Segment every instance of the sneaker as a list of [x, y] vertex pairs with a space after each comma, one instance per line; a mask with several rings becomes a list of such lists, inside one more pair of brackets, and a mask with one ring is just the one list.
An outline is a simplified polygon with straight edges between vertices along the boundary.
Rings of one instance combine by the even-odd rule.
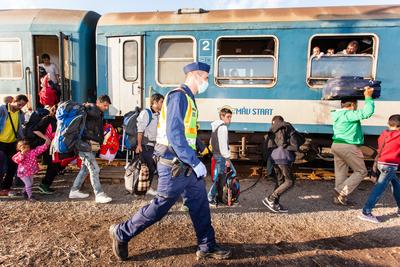
[[11, 190], [4, 189], [2, 190], [0, 190], [0, 196], [4, 197], [8, 197], [8, 195], [10, 191]]
[[83, 193], [78, 190], [74, 190], [76, 191], [70, 191], [69, 196], [70, 199], [81, 199], [89, 197], [89, 194], [87, 193]]
[[38, 187], [39, 191], [44, 194], [53, 194], [54, 192], [55, 191], [48, 186], [49, 185], [44, 184], [40, 184]]
[[379, 223], [381, 222], [376, 218], [376, 217], [371, 214], [366, 214], [362, 213], [362, 214], [358, 216], [358, 218], [364, 221], [365, 221], [378, 224]]
[[112, 250], [115, 256], [121, 260], [126, 260], [128, 257], [128, 242], [122, 242], [117, 239], [116, 230], [117, 225], [115, 224], [113, 225], [111, 225], [109, 229], [109, 234], [112, 241]]
[[104, 192], [100, 193], [95, 196], [95, 201], [96, 203], [100, 203], [103, 204], [108, 203], [112, 201], [112, 198], [107, 196]]
[[156, 196], [157, 195], [157, 191], [151, 188], [146, 192], [146, 195]]
[[275, 204], [277, 207], [278, 212], [281, 213], [288, 213], [288, 209], [283, 206], [280, 204]]
[[346, 196], [342, 195], [341, 196], [340, 194], [336, 196], [335, 195], [333, 200], [334, 204], [345, 206], [349, 206], [350, 204]]
[[209, 201], [209, 205], [212, 207], [217, 207], [218, 203], [214, 200], [210, 200], [212, 201]]
[[269, 198], [267, 197], [263, 199], [262, 202], [266, 207], [272, 211], [272, 212], [277, 213], [279, 212], [279, 204], [275, 204], [274, 201], [269, 200]]
[[220, 260], [227, 259], [231, 256], [231, 251], [226, 249], [224, 249], [216, 245], [214, 249], [213, 250], [208, 252], [204, 252], [200, 250], [197, 250], [196, 254], [197, 260], [205, 259], [208, 258], [212, 258]]

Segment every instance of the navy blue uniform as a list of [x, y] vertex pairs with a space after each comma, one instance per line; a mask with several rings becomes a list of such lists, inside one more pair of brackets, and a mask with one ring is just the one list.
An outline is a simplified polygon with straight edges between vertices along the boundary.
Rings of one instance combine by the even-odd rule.
[[[196, 234], [198, 245], [200, 250], [206, 252], [214, 250], [216, 245], [215, 238], [215, 233], [211, 223], [210, 209], [207, 198], [207, 193], [205, 187], [205, 182], [203, 178], [198, 178], [193, 170], [190, 176], [186, 177], [183, 172], [180, 176], [172, 177], [172, 168], [159, 162], [157, 166], [159, 177], [157, 192], [157, 196], [147, 205], [142, 208], [132, 217], [127, 221], [118, 225], [116, 231], [119, 241], [127, 242], [150, 226], [159, 221], [167, 214], [170, 208], [174, 205], [181, 195], [184, 197], [184, 203], [188, 206], [190, 215]], [[186, 141], [183, 122], [187, 107], [187, 100], [184, 93], [178, 91], [169, 95], [165, 101], [167, 101], [167, 136], [170, 146], [168, 150], [158, 155], [166, 159], [172, 159], [177, 156], [183, 162], [193, 167], [197, 166], [200, 162], [196, 155], [196, 151], [191, 148]], [[188, 86], [182, 85], [182, 87], [189, 96], [194, 100], [194, 97]]]

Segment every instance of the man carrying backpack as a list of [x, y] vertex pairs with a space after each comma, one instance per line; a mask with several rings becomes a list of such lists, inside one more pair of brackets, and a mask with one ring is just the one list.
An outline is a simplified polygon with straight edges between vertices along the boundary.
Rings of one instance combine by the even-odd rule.
[[228, 134], [228, 127], [226, 127], [230, 124], [232, 117], [232, 111], [227, 108], [222, 108], [219, 112], [219, 120], [214, 121], [211, 125], [212, 126], [211, 143], [212, 148], [213, 152], [213, 157], [215, 161], [215, 168], [214, 173], [210, 174], [213, 176], [213, 184], [212, 184], [208, 194], [208, 201], [211, 206], [216, 206], [217, 204], [216, 197], [217, 195], [218, 177], [224, 174], [226, 168], [230, 168], [232, 171], [232, 177], [236, 176], [236, 171], [230, 159], [229, 143]]
[[[154, 147], [156, 143], [157, 129], [158, 122], [159, 118], [159, 113], [162, 107], [163, 102], [164, 98], [160, 93], [156, 93], [151, 96], [150, 101], [151, 109], [145, 109], [141, 111], [137, 119], [137, 142], [136, 153], [141, 154], [149, 169], [149, 173], [150, 183], [152, 182], [156, 168], [153, 158]], [[147, 194], [156, 195], [157, 192], [151, 188], [147, 192]]]
[[265, 142], [266, 142], [267, 153], [271, 158], [276, 176], [276, 183], [274, 191], [262, 200], [263, 204], [273, 212], [278, 213], [285, 213], [289, 211], [280, 204], [280, 197], [290, 189], [294, 184], [295, 178], [292, 174], [292, 165], [295, 160], [295, 153], [304, 142], [304, 138], [298, 133], [296, 131], [290, 123], [284, 121], [283, 117], [279, 116], [274, 116], [272, 120], [272, 126], [266, 136]]
[[108, 197], [103, 191], [101, 186], [99, 177], [100, 169], [96, 160], [96, 152], [99, 150], [104, 138], [103, 133], [103, 113], [108, 109], [111, 101], [108, 95], [103, 95], [98, 97], [96, 104], [89, 103], [85, 104], [86, 114], [86, 119], [85, 126], [82, 138], [82, 141], [88, 143], [90, 148], [84, 151], [83, 146], [80, 146], [79, 156], [82, 161], [82, 166], [74, 182], [69, 195], [69, 198], [73, 199], [80, 198], [86, 198], [90, 195], [79, 191], [88, 173], [90, 174], [90, 179], [95, 195], [95, 203], [107, 203], [112, 201], [112, 198]]

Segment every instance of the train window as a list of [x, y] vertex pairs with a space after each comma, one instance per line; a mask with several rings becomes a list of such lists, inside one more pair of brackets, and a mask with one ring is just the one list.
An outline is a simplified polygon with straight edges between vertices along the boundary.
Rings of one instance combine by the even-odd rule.
[[19, 39], [0, 39], [0, 79], [17, 79], [22, 78], [22, 60], [21, 47], [21, 43]]
[[195, 61], [195, 45], [194, 40], [190, 37], [175, 37], [171, 38], [162, 38], [158, 40], [158, 46], [157, 59], [158, 63], [156, 72], [158, 85], [167, 86], [175, 86], [180, 84], [185, 78], [184, 72], [182, 70], [184, 66], [194, 61]]
[[378, 42], [377, 36], [372, 34], [359, 34], [355, 35], [323, 35], [313, 36], [310, 40], [308, 55], [307, 82], [310, 87], [321, 88], [329, 78], [344, 76], [359, 76], [368, 79], [375, 79]]
[[125, 41], [123, 45], [123, 71], [124, 79], [127, 81], [133, 81], [137, 80], [138, 76], [138, 43], [135, 41]]
[[239, 87], [271, 87], [275, 84], [277, 77], [277, 38], [270, 36], [245, 36], [243, 37], [220, 37], [217, 41], [217, 65], [215, 79], [216, 84], [220, 86]]

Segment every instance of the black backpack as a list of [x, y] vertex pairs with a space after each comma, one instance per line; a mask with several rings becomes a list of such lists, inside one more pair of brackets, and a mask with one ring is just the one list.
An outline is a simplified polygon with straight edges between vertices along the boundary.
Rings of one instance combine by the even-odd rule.
[[[128, 150], [130, 150], [136, 147], [137, 143], [137, 120], [142, 110], [138, 107], [137, 106], [134, 110], [129, 112], [124, 115], [123, 120], [123, 146]], [[145, 109], [148, 113], [149, 117], [149, 121], [147, 125], [147, 126], [151, 123], [152, 119], [152, 113], [150, 109]]]
[[33, 132], [35, 127], [45, 116], [49, 115], [49, 111], [46, 109], [42, 108], [38, 108], [37, 110], [32, 113], [28, 121], [25, 125], [23, 129], [23, 133], [25, 138], [29, 140], [32, 147], [33, 148], [37, 146], [39, 142], [35, 142], [39, 137], [34, 134]]

